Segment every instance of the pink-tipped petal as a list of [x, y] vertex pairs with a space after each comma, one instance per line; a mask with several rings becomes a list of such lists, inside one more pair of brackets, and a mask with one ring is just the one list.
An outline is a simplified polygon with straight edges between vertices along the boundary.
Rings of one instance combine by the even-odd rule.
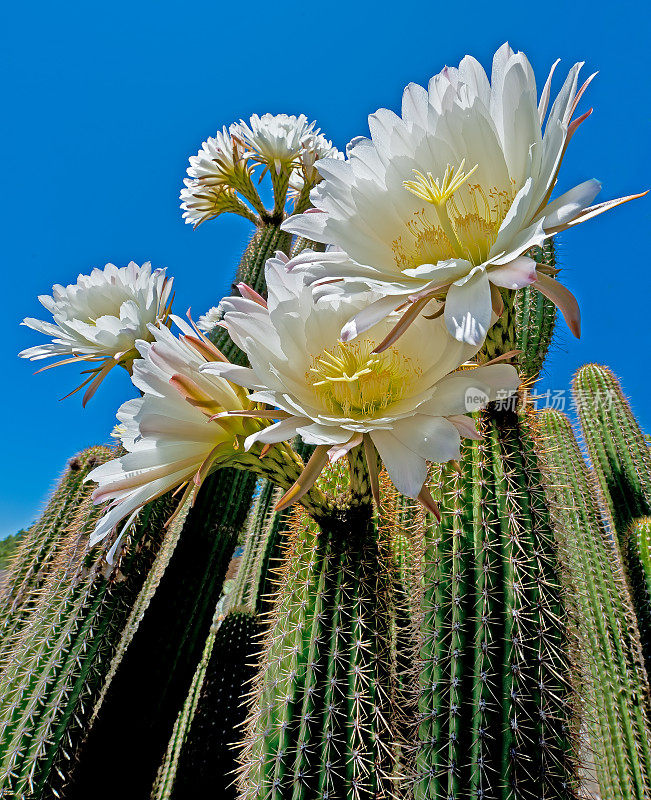
[[266, 309], [267, 307], [267, 301], [256, 291], [245, 283], [241, 282], [237, 284], [237, 288], [243, 298], [250, 300], [256, 303]]
[[555, 233], [562, 231], [588, 220], [617, 206], [635, 199], [638, 199], [647, 195], [649, 190], [644, 191], [644, 192], [607, 201], [601, 203], [587, 208], [571, 220], [563, 225], [558, 226], [549, 231]]
[[536, 269], [537, 265], [533, 259], [525, 256], [521, 256], [508, 263], [498, 267], [490, 268], [488, 272], [488, 276], [491, 283], [496, 286], [509, 289], [519, 289], [531, 284], [537, 279]]
[[425, 483], [423, 486], [417, 498], [426, 510], [433, 514], [437, 521], [440, 522], [441, 516], [438, 505], [432, 497]]
[[421, 310], [429, 303], [429, 297], [425, 296], [410, 305], [399, 321], [385, 338], [373, 351], [373, 353], [381, 353], [392, 345], [409, 327], [416, 319]]
[[93, 396], [99, 387], [100, 384], [112, 368], [116, 366], [118, 362], [111, 358], [112, 359], [107, 359], [102, 368], [98, 373], [88, 388], [82, 400], [82, 405], [84, 408]]
[[447, 417], [448, 421], [452, 423], [458, 431], [461, 436], [475, 440], [480, 440], [484, 437], [478, 432], [475, 421], [470, 417], [466, 415], [452, 415]]
[[504, 310], [504, 302], [500, 291], [498, 286], [493, 283], [490, 284], [491, 298], [491, 302], [493, 311], [498, 318], [501, 317]]
[[309, 490], [313, 485], [322, 470], [325, 466], [328, 460], [328, 449], [327, 445], [318, 445], [315, 449], [307, 464], [298, 479], [293, 485], [280, 499], [275, 507], [275, 511], [282, 511], [302, 498]]
[[328, 457], [331, 463], [333, 463], [340, 458], [348, 453], [352, 448], [361, 444], [363, 437], [362, 433], [358, 433], [345, 443], [335, 445], [328, 450]]
[[549, 276], [541, 274], [536, 282], [533, 286], [554, 303], [562, 314], [568, 326], [576, 338], [580, 338], [581, 328], [581, 318], [580, 311], [577, 300], [574, 296], [567, 288], [557, 281]]

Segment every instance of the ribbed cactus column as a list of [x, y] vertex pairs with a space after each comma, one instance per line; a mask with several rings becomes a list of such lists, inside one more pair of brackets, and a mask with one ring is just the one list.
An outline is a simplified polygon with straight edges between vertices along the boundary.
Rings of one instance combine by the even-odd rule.
[[574, 650], [584, 707], [583, 712], [602, 797], [618, 800], [643, 800], [651, 796], [651, 729], [649, 725], [650, 697], [633, 608], [623, 572], [621, 557], [596, 501], [593, 483], [568, 419], [557, 411], [544, 411], [537, 418], [540, 447], [546, 467], [546, 486], [560, 545], [564, 570], [563, 578], [575, 607], [572, 621], [576, 643]]
[[247, 522], [245, 547], [232, 590], [227, 597], [227, 612], [225, 617], [216, 618], [204, 648], [203, 657], [179, 718], [152, 796], [156, 800], [194, 796], [200, 797], [213, 795], [226, 798], [235, 796], [234, 775], [237, 765], [234, 742], [239, 736], [239, 729], [245, 717], [244, 697], [248, 690], [248, 681], [253, 677], [255, 657], [259, 649], [260, 620], [258, 615], [262, 607], [269, 605], [266, 596], [271, 590], [269, 583], [271, 563], [279, 556], [280, 525], [285, 513], [274, 512], [274, 506], [283, 492], [266, 481], [262, 481]]
[[[248, 722], [240, 781], [240, 797], [247, 800], [306, 800], [313, 798], [377, 798], [390, 795], [395, 762], [389, 705], [391, 676], [390, 617], [393, 563], [385, 543], [378, 537], [367, 502], [346, 507], [316, 524], [300, 514], [293, 517], [287, 551], [279, 575], [279, 588], [254, 688], [253, 702]], [[365, 483], [355, 469], [354, 491], [361, 492]]]
[[23, 625], [6, 643], [6, 661], [0, 676], [1, 713], [0, 718], [0, 796], [16, 798], [59, 797], [72, 758], [87, 729], [94, 704], [99, 696], [129, 612], [152, 566], [156, 553], [175, 532], [163, 528], [174, 507], [174, 502], [167, 496], [145, 508], [138, 524], [131, 526], [125, 540], [126, 546], [111, 568], [104, 560], [111, 546], [110, 540], [89, 551], [88, 538], [99, 513], [87, 496], [76, 509], [75, 518], [58, 536], [56, 551], [43, 582], [34, 589], [30, 602], [33, 610]]
[[478, 419], [485, 439], [464, 444], [460, 470], [444, 467], [435, 483], [441, 508], [441, 525], [425, 528], [425, 556], [423, 560], [419, 742], [414, 790], [417, 800], [448, 798], [570, 798], [574, 796], [573, 757], [570, 739], [570, 700], [566, 681], [568, 671], [553, 534], [525, 418], [513, 410], [488, 409]]
[[138, 752], [138, 760], [130, 773], [130, 786], [135, 796], [146, 796], [150, 790], [173, 729], [176, 717], [190, 686], [202, 652], [228, 565], [245, 517], [255, 478], [246, 472], [235, 472], [226, 486], [222, 481], [207, 482], [189, 513], [177, 544], [157, 584], [150, 587], [142, 613], [133, 631], [127, 631], [130, 637], [114, 669], [110, 683], [104, 688], [103, 697], [86, 742], [80, 752], [72, 786], [65, 797], [87, 798], [92, 788], [94, 798], [112, 797], [112, 786], [95, 786], [97, 772], [111, 743], [120, 740], [123, 746]]
[[38, 588], [43, 584], [54, 559], [60, 548], [61, 536], [75, 517], [79, 504], [92, 493], [92, 486], [83, 482], [90, 470], [111, 457], [111, 451], [108, 447], [98, 446], [89, 448], [71, 459], [59, 483], [39, 520], [30, 528], [13, 557], [0, 601], [0, 643], [7, 643], [29, 613]]
[[648, 445], [616, 378], [608, 368], [591, 364], [578, 369], [573, 382], [573, 393], [585, 443], [607, 507], [612, 517], [634, 603], [642, 644], [647, 673], [651, 672], [651, 606], [642, 559], [636, 535], [631, 535], [631, 527], [635, 519], [651, 514], [651, 458]]

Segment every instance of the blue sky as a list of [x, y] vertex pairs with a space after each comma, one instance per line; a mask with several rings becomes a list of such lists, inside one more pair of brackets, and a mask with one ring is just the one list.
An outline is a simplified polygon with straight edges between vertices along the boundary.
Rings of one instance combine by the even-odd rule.
[[[37, 0], [5, 9], [0, 45], [5, 118], [0, 131], [0, 155], [4, 188], [0, 200], [4, 264], [3, 409], [5, 454], [0, 485], [0, 537], [32, 522], [69, 457], [83, 447], [107, 440], [118, 405], [133, 393], [126, 374], [112, 375], [84, 411], [77, 396], [60, 403], [58, 399], [77, 384], [75, 367], [57, 369], [33, 377], [34, 364], [17, 359], [16, 352], [40, 341], [38, 334], [18, 325], [24, 316], [40, 316], [37, 298], [56, 282], [69, 283], [94, 266], [150, 260], [175, 276], [178, 312], [191, 306], [197, 316], [225, 293], [249, 230], [246, 222], [233, 218], [219, 220], [194, 231], [182, 221], [177, 197], [188, 158], [219, 126], [254, 112], [306, 113], [341, 148], [353, 136], [367, 133], [366, 116], [382, 105], [398, 110], [402, 89], [410, 81], [425, 83], [431, 75], [470, 52], [488, 66], [493, 52], [505, 40], [527, 53], [542, 84], [553, 60], [562, 57], [559, 76], [578, 60], [586, 60], [585, 74], [600, 70], [581, 107], [596, 109], [572, 142], [560, 179], [559, 192], [593, 176], [603, 181], [603, 200], [649, 188], [649, 17], [642, 4], [605, 4], [541, 3], [343, 3], [224, 3], [132, 2], [52, 4]], [[649, 316], [648, 232], [651, 201], [647, 198], [616, 210], [565, 235], [558, 246], [564, 280], [581, 300], [584, 336], [576, 343], [562, 326], [542, 387], [564, 390], [578, 365], [592, 360], [608, 364], [618, 374], [645, 429], [651, 431], [648, 371], [640, 359]]]

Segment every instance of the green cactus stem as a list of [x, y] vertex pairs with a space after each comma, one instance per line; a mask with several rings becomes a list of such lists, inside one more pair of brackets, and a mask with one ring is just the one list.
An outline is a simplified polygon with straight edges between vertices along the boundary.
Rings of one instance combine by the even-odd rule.
[[605, 504], [612, 518], [634, 604], [642, 645], [647, 674], [651, 674], [651, 613], [645, 571], [636, 535], [630, 535], [634, 520], [651, 514], [651, 457], [648, 444], [614, 374], [607, 367], [591, 364], [580, 368], [573, 379], [573, 394], [585, 444], [596, 475]]
[[583, 713], [589, 736], [596, 773], [602, 797], [620, 800], [644, 800], [651, 796], [651, 729], [649, 725], [650, 695], [632, 603], [625, 579], [620, 554], [596, 500], [594, 482], [588, 470], [568, 419], [559, 412], [548, 410], [537, 416], [539, 445], [546, 465], [546, 485], [564, 566], [563, 577], [575, 607], [571, 618], [576, 645], [574, 649], [584, 706]]
[[234, 742], [245, 715], [243, 695], [247, 690], [247, 683], [253, 677], [255, 656], [260, 647], [256, 637], [260, 632], [259, 613], [268, 606], [272, 562], [279, 556], [279, 529], [286, 512], [276, 513], [273, 508], [283, 492], [266, 481], [262, 481], [247, 520], [245, 546], [233, 587], [227, 596], [226, 616], [221, 615], [220, 603], [189, 693], [180, 714], [152, 795], [153, 800], [162, 800], [214, 794], [224, 798], [235, 797], [234, 774], [237, 766]]
[[390, 652], [388, 610], [391, 604], [391, 561], [373, 526], [368, 505], [359, 505], [318, 526], [306, 519], [294, 518], [286, 555], [279, 575], [280, 585], [253, 692], [254, 700], [248, 720], [240, 783], [240, 798], [278, 800], [286, 798], [366, 798], [383, 796], [390, 784], [393, 771], [389, 703]]
[[644, 517], [633, 522], [633, 529], [630, 534], [631, 538], [637, 540], [637, 549], [639, 553], [646, 584], [648, 601], [651, 605], [651, 517]]
[[422, 609], [418, 681], [419, 727], [415, 762], [414, 793], [416, 800], [512, 798], [571, 798], [575, 796], [575, 768], [571, 733], [572, 703], [555, 545], [526, 415], [512, 409], [489, 408], [477, 417], [483, 440], [463, 442], [460, 471], [449, 465], [441, 468], [431, 486], [441, 506], [441, 525], [423, 526]]
[[225, 574], [245, 518], [255, 479], [246, 472], [235, 472], [228, 483], [219, 472], [206, 480], [188, 516], [175, 548], [138, 625], [113, 672], [111, 683], [104, 689], [103, 698], [86, 741], [79, 753], [78, 762], [67, 798], [112, 797], [114, 789], [109, 783], [97, 786], [96, 777], [109, 750], [117, 740], [127, 751], [139, 753], [130, 768], [130, 790], [137, 796], [146, 796], [153, 784], [172, 732], [178, 712], [182, 706], [202, 654]]
[[175, 506], [169, 497], [163, 497], [142, 511], [139, 521], [130, 527], [113, 566], [104, 561], [112, 545], [109, 538], [91, 550], [88, 546], [89, 536], [100, 512], [87, 496], [76, 510], [75, 517], [58, 535], [57, 547], [44, 583], [30, 593], [30, 616], [5, 644], [8, 657], [0, 676], [0, 796], [21, 800], [60, 796], [70, 764], [87, 729], [94, 705], [101, 691], [128, 614], [150, 570], [156, 553], [167, 535], [164, 526]]
[[89, 448], [71, 459], [41, 517], [29, 530], [12, 557], [0, 600], [0, 643], [6, 643], [29, 615], [32, 609], [31, 601], [48, 576], [52, 563], [60, 547], [60, 537], [74, 518], [79, 505], [92, 493], [92, 485], [83, 482], [89, 471], [109, 459], [112, 454], [110, 448], [99, 446]]

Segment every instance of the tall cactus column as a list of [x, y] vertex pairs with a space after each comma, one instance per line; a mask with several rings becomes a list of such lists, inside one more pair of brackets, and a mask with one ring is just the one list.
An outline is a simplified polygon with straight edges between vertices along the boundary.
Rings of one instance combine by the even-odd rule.
[[[144, 794], [150, 790], [172, 734], [176, 718], [192, 683], [210, 628], [226, 570], [251, 503], [256, 478], [249, 473], [225, 468], [208, 477], [203, 484], [174, 551], [155, 591], [147, 598], [144, 613], [105, 692], [87, 741], [80, 753], [70, 798], [87, 797], [92, 791], [98, 799], [112, 792], [109, 786], [96, 786], [95, 777], [111, 742], [128, 735], [140, 755], [131, 773], [132, 789]], [[256, 229], [238, 267], [236, 281], [250, 281], [260, 289], [264, 286], [264, 263], [282, 246], [289, 247], [289, 238], [276, 225], [264, 224]], [[243, 356], [220, 327], [213, 337], [228, 359], [241, 364]]]
[[225, 617], [215, 621], [205, 646], [202, 660], [179, 718], [152, 796], [156, 800], [213, 795], [225, 798], [235, 797], [234, 774], [237, 767], [235, 741], [238, 737], [245, 715], [244, 704], [249, 682], [255, 671], [255, 658], [260, 648], [261, 619], [259, 613], [271, 589], [269, 581], [271, 563], [280, 556], [281, 522], [286, 512], [275, 512], [273, 508], [283, 491], [264, 480], [261, 485], [247, 522], [245, 547], [232, 590], [225, 599], [229, 605]]
[[485, 439], [464, 445], [460, 471], [445, 466], [435, 483], [441, 507], [441, 525], [425, 530], [419, 696], [420, 728], [414, 791], [418, 800], [446, 798], [569, 798], [573, 796], [570, 706], [566, 681], [568, 671], [552, 532], [525, 418], [513, 410], [488, 409], [478, 420]]
[[649, 725], [650, 697], [633, 608], [619, 551], [604, 520], [595, 496], [591, 478], [568, 419], [557, 411], [547, 410], [537, 417], [539, 448], [546, 470], [546, 483], [563, 561], [563, 577], [575, 606], [571, 621], [576, 641], [575, 654], [583, 704], [583, 711], [602, 797], [626, 800], [644, 800], [651, 795], [651, 729]]
[[633, 600], [639, 627], [647, 673], [651, 674], [651, 596], [648, 589], [643, 559], [637, 535], [632, 529], [635, 520], [651, 514], [651, 457], [648, 445], [616, 378], [608, 368], [591, 364], [579, 369], [573, 381], [573, 393], [585, 443], [599, 483], [604, 500], [612, 518]]
[[[418, 693], [419, 725], [415, 761], [414, 792], [417, 800], [571, 798], [576, 794], [573, 706], [557, 547], [530, 430], [530, 414], [524, 401], [517, 410], [512, 401], [494, 403], [475, 416], [482, 440], [463, 443], [461, 464], [435, 470], [432, 490], [440, 504], [441, 523], [423, 528], [422, 590]], [[536, 379], [552, 337], [554, 306], [532, 288], [515, 292], [503, 290], [498, 303], [504, 310], [489, 334], [479, 360], [484, 361], [518, 350], [517, 363], [525, 386]], [[535, 259], [554, 267], [554, 251], [549, 247], [532, 252]]]
[[391, 658], [389, 613], [393, 580], [392, 560], [385, 543], [378, 537], [368, 502], [344, 507], [314, 522], [299, 514], [293, 517], [287, 550], [278, 578], [280, 584], [254, 688], [253, 703], [248, 722], [240, 784], [240, 797], [244, 800], [307, 800], [311, 798], [378, 798], [390, 795], [394, 767], [390, 710], [388, 706], [390, 695]]

